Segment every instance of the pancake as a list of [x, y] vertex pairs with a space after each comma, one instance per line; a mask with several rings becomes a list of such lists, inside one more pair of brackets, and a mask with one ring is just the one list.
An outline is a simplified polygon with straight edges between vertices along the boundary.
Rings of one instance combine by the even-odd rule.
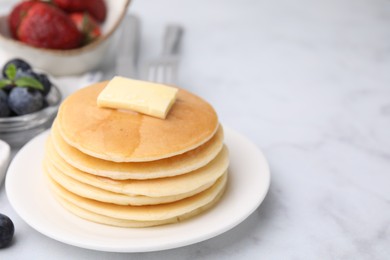
[[202, 99], [187, 91], [179, 89], [176, 101], [165, 120], [129, 111], [101, 108], [97, 107], [97, 97], [109, 81], [97, 83], [82, 89], [69, 96], [60, 106], [57, 118], [59, 132], [66, 142], [84, 153], [97, 158], [117, 162], [142, 162], [162, 159], [185, 153], [196, 148], [210, 140], [217, 130], [219, 125], [217, 115], [212, 106]]
[[192, 196], [205, 190], [211, 187], [215, 183], [208, 183], [194, 190], [184, 193], [175, 195], [160, 197], [150, 197], [139, 195], [135, 196], [131, 196], [119, 193], [112, 192], [101, 189], [95, 187], [78, 181], [64, 174], [60, 171], [47, 160], [44, 163], [44, 169], [45, 173], [51, 177], [55, 181], [64, 188], [69, 191], [79, 196], [103, 202], [116, 204], [119, 205], [133, 205], [137, 206], [144, 205], [154, 205], [168, 203], [176, 201]]
[[56, 198], [64, 208], [75, 215], [87, 220], [90, 221], [102, 224], [120, 227], [133, 228], [138, 228], [169, 224], [180, 222], [197, 215], [207, 210], [215, 205], [219, 201], [223, 194], [223, 191], [221, 191], [214, 200], [209, 203], [190, 212], [173, 218], [157, 221], [137, 221], [121, 219], [113, 218], [98, 214], [81, 208], [75, 205], [59, 196], [55, 196]]
[[141, 195], [151, 197], [162, 197], [179, 195], [189, 193], [200, 189], [200, 188], [213, 183], [228, 169], [229, 159], [227, 148], [225, 146], [218, 155], [208, 164], [201, 168], [186, 174], [167, 178], [160, 178], [144, 180], [115, 180], [108, 178], [96, 176], [83, 172], [78, 169], [73, 167], [65, 162], [56, 152], [49, 138], [46, 145], [46, 160], [55, 166], [58, 172], [66, 175], [80, 182], [108, 191], [133, 196], [137, 196]]
[[127, 206], [105, 203], [81, 197], [70, 192], [65, 189], [48, 176], [48, 182], [52, 190], [56, 195], [78, 207], [96, 214], [105, 216], [110, 218], [137, 221], [162, 221], [172, 219], [194, 211], [211, 203], [224, 191], [227, 180], [227, 174], [222, 175], [214, 185], [208, 189], [196, 195], [179, 201], [166, 204], [146, 206]]
[[[209, 141], [195, 149], [180, 155], [160, 160], [148, 162], [131, 162], [117, 163], [96, 158], [83, 153], [77, 149], [67, 144], [62, 138], [58, 131], [56, 120], [51, 130], [51, 139], [56, 151], [69, 164], [85, 172], [96, 175], [118, 180], [129, 179], [149, 179], [174, 176], [190, 172], [202, 167], [215, 158], [222, 148], [223, 144], [223, 133], [222, 126], [219, 127], [215, 135]], [[52, 150], [48, 153], [53, 153]]]

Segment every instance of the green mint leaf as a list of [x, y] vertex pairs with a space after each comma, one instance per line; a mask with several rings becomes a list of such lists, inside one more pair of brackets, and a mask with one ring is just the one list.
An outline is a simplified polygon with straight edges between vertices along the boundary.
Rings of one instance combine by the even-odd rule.
[[5, 72], [8, 79], [13, 80], [14, 80], [17, 72], [17, 68], [16, 68], [15, 64], [12, 64], [8, 65]]
[[1, 89], [8, 85], [12, 85], [12, 81], [7, 79], [1, 79], [0, 82], [0, 89]]
[[20, 78], [15, 80], [15, 84], [19, 87], [26, 87], [33, 88], [39, 90], [44, 90], [42, 83], [35, 79], [30, 77], [22, 77]]

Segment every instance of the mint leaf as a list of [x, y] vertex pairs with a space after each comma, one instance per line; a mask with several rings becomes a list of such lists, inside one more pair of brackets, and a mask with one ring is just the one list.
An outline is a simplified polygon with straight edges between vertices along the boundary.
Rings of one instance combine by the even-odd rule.
[[44, 89], [42, 83], [35, 79], [30, 77], [22, 77], [15, 80], [15, 84], [19, 87], [28, 87], [43, 91]]
[[1, 79], [0, 82], [0, 89], [3, 88], [8, 85], [12, 85], [12, 81], [7, 79]]
[[16, 68], [15, 64], [11, 64], [7, 66], [5, 73], [8, 79], [13, 80], [14, 80], [17, 72], [17, 68]]

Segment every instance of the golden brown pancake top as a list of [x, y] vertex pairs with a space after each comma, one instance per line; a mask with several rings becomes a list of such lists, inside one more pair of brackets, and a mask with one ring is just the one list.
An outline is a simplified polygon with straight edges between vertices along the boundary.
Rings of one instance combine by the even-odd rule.
[[96, 101], [99, 94], [109, 81], [106, 81], [89, 86], [78, 91], [67, 98], [60, 107], [57, 120], [60, 132], [64, 140], [70, 145], [89, 155], [106, 160], [121, 162], [151, 161], [169, 157], [180, 154], [193, 149], [208, 141], [214, 134], [218, 127], [218, 117], [212, 106], [202, 99], [187, 91], [180, 89], [175, 103], [165, 120], [130, 111], [123, 111], [105, 108], [99, 108]]

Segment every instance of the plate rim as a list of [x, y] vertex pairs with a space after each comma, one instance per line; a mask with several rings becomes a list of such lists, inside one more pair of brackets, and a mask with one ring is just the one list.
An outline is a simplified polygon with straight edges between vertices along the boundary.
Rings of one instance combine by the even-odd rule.
[[[259, 165], [266, 170], [262, 173], [262, 180], [264, 180], [264, 189], [259, 194], [254, 204], [253, 202], [251, 209], [240, 215], [240, 217], [226, 224], [221, 228], [216, 228], [209, 232], [191, 236], [187, 238], [179, 239], [176, 243], [172, 242], [163, 243], [159, 245], [131, 247], [124, 247], [112, 245], [108, 246], [94, 245], [92, 242], [88, 243], [83, 243], [79, 241], [72, 241], [68, 238], [65, 239], [54, 232], [49, 232], [44, 228], [29, 218], [23, 210], [19, 206], [17, 202], [15, 203], [11, 190], [10, 184], [15, 165], [30, 146], [34, 145], [34, 143], [48, 135], [49, 135], [50, 129], [47, 130], [30, 140], [26, 145], [21, 148], [12, 161], [6, 175], [5, 186], [7, 197], [12, 207], [21, 219], [36, 231], [48, 237], [63, 243], [81, 248], [107, 252], [129, 252], [149, 252], [165, 250], [177, 248], [201, 242], [217, 236], [226, 232], [237, 226], [250, 216], [261, 204], [264, 200], [269, 190], [271, 181], [271, 177], [269, 165], [262, 151], [252, 142], [248, 138], [229, 127], [223, 125], [225, 136], [225, 144], [227, 140], [226, 136], [233, 135], [229, 138], [239, 139], [256, 152], [259, 157]], [[232, 185], [231, 184], [228, 180], [228, 185]], [[80, 219], [82, 221], [86, 221], [88, 220]], [[129, 228], [120, 228], [124, 230]], [[169, 228], [169, 225], [164, 226]], [[224, 195], [222, 199], [226, 196]]]

